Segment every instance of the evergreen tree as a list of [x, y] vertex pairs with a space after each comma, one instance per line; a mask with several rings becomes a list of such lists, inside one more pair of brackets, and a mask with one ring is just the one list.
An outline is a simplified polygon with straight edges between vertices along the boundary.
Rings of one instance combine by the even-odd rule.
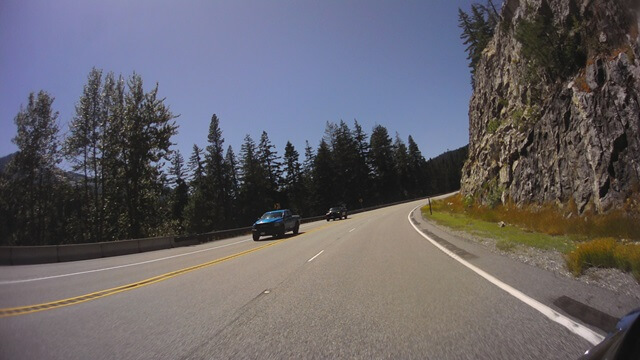
[[376, 199], [381, 203], [389, 203], [396, 199], [397, 195], [397, 179], [393, 162], [393, 148], [391, 139], [386, 128], [380, 125], [376, 125], [373, 130], [370, 139], [370, 159], [373, 172], [374, 191]]
[[125, 126], [125, 96], [126, 92], [124, 79], [121, 75], [117, 79], [111, 71], [105, 78], [103, 89], [103, 105], [102, 144], [101, 151], [102, 155], [99, 180], [102, 191], [100, 194], [102, 206], [102, 239], [107, 240], [118, 240], [126, 236], [125, 226], [120, 225], [125, 221], [127, 211], [124, 191], [126, 183], [124, 172], [124, 154], [126, 145], [122, 136]]
[[467, 46], [466, 50], [468, 54], [469, 65], [472, 75], [472, 85], [474, 84], [475, 70], [484, 50], [494, 35], [494, 30], [499, 20], [499, 16], [493, 3], [492, 0], [488, 0], [486, 6], [475, 2], [471, 6], [471, 14], [465, 13], [462, 9], [458, 8], [458, 16], [459, 26], [462, 30], [460, 37]]
[[410, 176], [410, 186], [409, 190], [412, 198], [428, 194], [430, 190], [425, 173], [426, 162], [420, 151], [418, 146], [411, 135], [408, 138], [408, 169]]
[[236, 199], [238, 194], [239, 186], [238, 163], [235, 154], [231, 145], [230, 145], [227, 150], [225, 157], [225, 164], [227, 168], [227, 178], [226, 182], [228, 183], [228, 193], [231, 199]]
[[232, 146], [230, 145], [227, 150], [225, 157], [225, 166], [226, 170], [225, 187], [227, 190], [227, 196], [229, 200], [227, 207], [229, 209], [227, 223], [229, 227], [245, 226], [243, 225], [239, 225], [238, 208], [238, 204], [237, 204], [239, 189], [238, 165]]
[[282, 165], [275, 149], [275, 147], [270, 141], [267, 133], [263, 130], [257, 150], [257, 153], [263, 173], [265, 177], [265, 186], [264, 193], [267, 198], [272, 203], [272, 207], [276, 207], [281, 202], [279, 190], [279, 184], [281, 183], [282, 171]]
[[103, 200], [101, 195], [102, 165], [102, 157], [105, 117], [104, 92], [102, 86], [102, 71], [97, 69], [93, 68], [88, 76], [87, 84], [84, 86], [83, 93], [76, 107], [76, 113], [69, 126], [69, 135], [66, 139], [64, 146], [64, 151], [67, 158], [71, 162], [73, 171], [80, 172], [84, 178], [78, 184], [77, 189], [80, 197], [81, 209], [78, 213], [79, 217], [75, 219], [74, 227], [78, 232], [76, 240], [94, 242], [103, 240], [102, 228], [103, 216]]
[[203, 158], [203, 150], [194, 143], [192, 152], [188, 164], [188, 168], [190, 175], [190, 195], [189, 200], [184, 210], [184, 214], [186, 225], [185, 227], [189, 233], [201, 233], [211, 230], [208, 228], [209, 224], [207, 217], [208, 212], [205, 194], [205, 164]]
[[245, 139], [240, 152], [240, 187], [239, 196], [243, 223], [248, 223], [255, 219], [265, 211], [272, 208], [272, 201], [266, 196], [267, 188], [263, 170], [261, 160], [258, 156], [256, 144], [250, 135], [246, 135]]
[[173, 187], [171, 197], [171, 213], [172, 219], [175, 223], [174, 230], [179, 234], [183, 233], [185, 229], [185, 220], [184, 216], [185, 209], [189, 201], [189, 187], [186, 182], [186, 172], [184, 166], [184, 160], [179, 150], [176, 150], [171, 160], [171, 170], [170, 168], [171, 182]]
[[356, 197], [360, 208], [374, 203], [371, 198], [371, 170], [369, 164], [369, 145], [367, 136], [358, 122], [354, 119], [354, 124], [353, 137], [356, 148], [356, 162], [354, 166], [354, 173], [355, 183], [359, 185], [353, 194], [358, 196]]
[[332, 147], [332, 152], [334, 160], [334, 167], [337, 173], [337, 181], [335, 190], [338, 196], [338, 201], [352, 208], [359, 205], [360, 189], [363, 185], [360, 181], [357, 170], [359, 164], [358, 149], [358, 145], [355, 140], [352, 132], [344, 121], [341, 120], [334, 130], [335, 135]]
[[329, 145], [322, 139], [317, 150], [314, 162], [313, 176], [315, 188], [316, 207], [315, 210], [317, 214], [327, 210], [331, 206], [332, 206], [339, 200], [336, 195], [334, 189], [336, 185], [335, 181], [337, 174], [335, 170], [331, 152]]
[[397, 176], [397, 183], [398, 187], [397, 192], [402, 199], [406, 199], [409, 198], [410, 194], [409, 190], [411, 186], [409, 163], [409, 157], [407, 148], [397, 132], [393, 148], [393, 156], [395, 172]]
[[156, 235], [155, 230], [164, 220], [157, 210], [161, 207], [159, 202], [163, 184], [161, 180], [162, 166], [161, 160], [166, 160], [169, 153], [170, 140], [177, 130], [177, 125], [172, 121], [175, 117], [164, 103], [164, 99], [157, 99], [158, 85], [148, 93], [144, 92], [142, 78], [135, 73], [128, 81], [128, 87], [129, 91], [125, 94], [124, 123], [120, 131], [123, 147], [121, 152], [122, 156], [122, 176], [121, 181], [124, 185], [125, 214], [121, 217], [120, 226], [122, 230], [121, 234], [128, 238], [137, 238]]
[[17, 127], [17, 134], [13, 139], [19, 150], [6, 167], [6, 175], [2, 191], [4, 200], [15, 220], [12, 234], [2, 234], [2, 243], [17, 245], [44, 245], [57, 243], [64, 224], [60, 225], [63, 215], [59, 210], [61, 184], [62, 180], [57, 165], [61, 160], [60, 145], [58, 138], [57, 112], [52, 109], [54, 98], [44, 91], [40, 91], [37, 95], [30, 93], [26, 108], [22, 107], [14, 120]]
[[204, 176], [204, 161], [202, 160], [203, 154], [202, 150], [195, 143], [193, 146], [192, 154], [189, 159], [188, 166], [188, 170], [190, 174], [191, 184], [191, 189], [192, 191], [202, 183]]
[[283, 191], [288, 201], [288, 207], [292, 209], [295, 213], [300, 213], [304, 210], [304, 198], [305, 192], [303, 188], [302, 168], [299, 162], [299, 154], [291, 143], [287, 142], [285, 149], [284, 157], [285, 175], [283, 181]]
[[227, 205], [229, 201], [227, 181], [228, 173], [225, 162], [223, 148], [224, 141], [217, 116], [213, 114], [210, 124], [208, 138], [209, 144], [206, 149], [205, 183], [204, 187], [205, 195], [208, 205], [207, 215], [210, 220], [210, 230], [221, 230], [227, 222]]
[[314, 176], [315, 160], [315, 153], [308, 140], [305, 140], [305, 157], [302, 166], [302, 187], [304, 190], [304, 208], [307, 214], [319, 214], [316, 210], [317, 207], [316, 202], [316, 189]]

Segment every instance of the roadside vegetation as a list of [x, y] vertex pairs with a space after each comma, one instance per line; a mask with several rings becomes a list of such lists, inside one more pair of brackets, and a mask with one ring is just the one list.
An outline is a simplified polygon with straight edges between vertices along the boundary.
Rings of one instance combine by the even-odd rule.
[[[90, 72], [71, 119], [59, 119], [54, 107], [54, 96], [44, 91], [29, 94], [27, 105], [20, 109], [15, 118], [17, 133], [13, 140], [20, 151], [0, 160], [0, 236], [0, 245], [46, 245], [95, 242], [158, 236], [192, 234], [247, 226], [267, 209], [288, 208], [305, 217], [323, 214], [329, 207], [339, 204], [355, 209], [452, 191], [459, 186], [462, 166], [467, 156], [466, 146], [426, 160], [411, 135], [405, 139], [376, 124], [368, 134], [355, 119], [351, 126], [341, 120], [337, 123], [328, 122], [316, 148], [307, 141], [302, 153], [289, 141], [281, 149], [272, 143], [266, 131], [250, 130], [260, 135], [258, 140], [247, 134], [239, 150], [225, 145], [221, 120], [214, 114], [209, 119], [201, 119], [205, 131], [208, 123], [207, 144], [194, 144], [190, 156], [179, 153], [174, 138], [179, 129], [179, 118], [170, 111], [168, 100], [158, 95], [158, 84], [145, 92], [142, 77], [134, 73], [128, 78], [94, 68]], [[68, 131], [60, 130], [59, 121], [68, 122]], [[72, 167], [65, 172], [59, 167], [62, 162]], [[295, 129], [291, 129], [291, 136], [296, 137]]]
[[[596, 214], [589, 212], [579, 215], [575, 203], [570, 203], [561, 209], [551, 206], [540, 206], [518, 207], [513, 204], [497, 204], [491, 207], [477, 205], [472, 198], [457, 194], [451, 197], [431, 203], [431, 214], [428, 205], [422, 208], [423, 216], [445, 226], [478, 236], [497, 239], [496, 247], [504, 251], [511, 251], [517, 244], [547, 250], [555, 250], [564, 253], [568, 269], [577, 277], [590, 267], [615, 268], [632, 273], [640, 283], [640, 223], [637, 208], [639, 198], [629, 198], [625, 207], [605, 214]], [[499, 223], [504, 223], [505, 227], [500, 227]]]

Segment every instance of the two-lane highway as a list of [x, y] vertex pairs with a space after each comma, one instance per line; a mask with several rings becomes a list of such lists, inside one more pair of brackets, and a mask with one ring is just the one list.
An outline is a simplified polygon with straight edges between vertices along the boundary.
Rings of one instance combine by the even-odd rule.
[[[284, 358], [519, 358], [576, 358], [591, 346], [588, 342], [466, 268], [429, 243], [413, 227], [406, 217], [421, 202], [414, 202], [350, 216], [347, 220], [304, 224], [299, 235], [253, 242], [247, 236], [191, 247], [71, 263], [7, 267], [0, 268], [0, 326], [0, 359], [135, 359]], [[11, 307], [19, 315], [7, 316]]]

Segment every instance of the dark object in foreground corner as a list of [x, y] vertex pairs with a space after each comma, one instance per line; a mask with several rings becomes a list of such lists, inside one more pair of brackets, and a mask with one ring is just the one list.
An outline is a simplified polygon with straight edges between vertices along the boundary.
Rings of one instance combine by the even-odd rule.
[[292, 215], [290, 210], [287, 209], [283, 210], [279, 210], [267, 212], [252, 225], [252, 232], [253, 240], [258, 241], [261, 235], [271, 235], [275, 237], [282, 237], [287, 231], [292, 231], [294, 235], [298, 234], [300, 225], [300, 216], [296, 215]]
[[625, 359], [635, 360], [640, 359], [640, 307], [621, 318], [618, 322], [614, 331], [608, 334], [606, 338], [600, 343], [585, 353], [579, 360], [627, 360]]

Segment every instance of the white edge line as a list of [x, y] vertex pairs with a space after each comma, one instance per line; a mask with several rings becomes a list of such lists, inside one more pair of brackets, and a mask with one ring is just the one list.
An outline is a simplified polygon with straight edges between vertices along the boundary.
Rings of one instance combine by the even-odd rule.
[[222, 248], [233, 245], [249, 241], [252, 239], [246, 239], [240, 241], [228, 244], [218, 246], [210, 248], [198, 250], [181, 254], [174, 255], [162, 258], [154, 259], [141, 262], [122, 265], [105, 268], [91, 270], [79, 272], [64, 274], [35, 278], [26, 279], [20, 280], [16, 280], [0, 281], [0, 285], [4, 285], [22, 283], [45, 280], [60, 278], [91, 273], [123, 268], [140, 265], [161, 261], [193, 254], [212, 250]]
[[354, 231], [356, 229], [354, 228], [350, 230], [349, 233]]
[[438, 243], [418, 229], [411, 220], [411, 214], [421, 206], [419, 205], [410, 212], [408, 216], [409, 222], [416, 231], [422, 236], [443, 252], [501, 289], [525, 303], [541, 313], [551, 320], [563, 326], [572, 332], [580, 336], [593, 345], [598, 345], [605, 337], [587, 327], [559, 313], [538, 301], [526, 295], [520, 291], [505, 283], [486, 272], [468, 262]]
[[317, 254], [307, 261], [308, 262], [310, 262], [316, 258], [324, 252], [324, 250], [321, 251]]

